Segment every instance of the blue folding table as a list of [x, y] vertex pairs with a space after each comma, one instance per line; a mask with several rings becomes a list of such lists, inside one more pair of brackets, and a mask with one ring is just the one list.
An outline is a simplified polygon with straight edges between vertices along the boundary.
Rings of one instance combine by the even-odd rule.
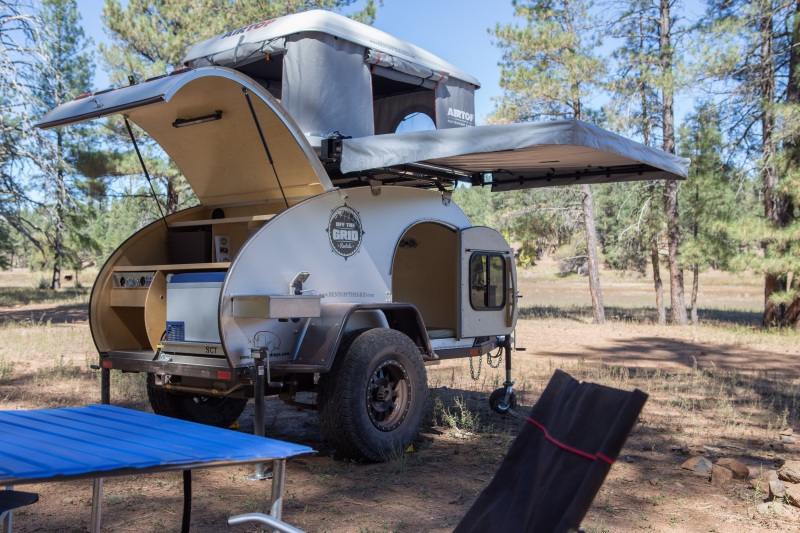
[[184, 487], [183, 531], [188, 531], [191, 505], [191, 469], [268, 462], [273, 461], [273, 477], [271, 495], [271, 516], [280, 520], [286, 458], [314, 451], [309, 447], [109, 405], [93, 405], [87, 407], [12, 411], [0, 411], [0, 486], [92, 478], [94, 482], [92, 504], [91, 533], [99, 532], [102, 513], [102, 480], [107, 477], [179, 470], [183, 471]]

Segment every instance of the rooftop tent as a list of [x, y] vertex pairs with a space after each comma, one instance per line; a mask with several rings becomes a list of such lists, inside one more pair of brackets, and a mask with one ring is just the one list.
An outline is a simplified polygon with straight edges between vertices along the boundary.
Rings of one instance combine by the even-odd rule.
[[[244, 76], [229, 69], [216, 67], [199, 70], [188, 70], [119, 89], [89, 95], [64, 104], [47, 113], [36, 126], [44, 128], [56, 127], [114, 114], [123, 114], [149, 134], [179, 167], [203, 205], [216, 205], [270, 201], [297, 201], [333, 189], [330, 181], [313, 150], [294, 122], [262, 88]], [[252, 114], [257, 116], [270, 152], [268, 157]]]
[[348, 181], [364, 176], [408, 176], [407, 181], [412, 184], [422, 176], [435, 176], [451, 181], [462, 181], [479, 185], [491, 185], [493, 192], [558, 185], [661, 179], [685, 179], [688, 173], [689, 160], [641, 144], [578, 120], [563, 120], [550, 122], [495, 125], [438, 131], [401, 133], [360, 139], [344, 139], [340, 166], [341, 176], [333, 176], [334, 185], [347, 186]]
[[247, 74], [276, 96], [308, 137], [323, 137], [336, 131], [353, 138], [394, 132], [402, 120], [411, 113], [427, 113], [439, 129], [474, 125], [474, 90], [481, 85], [475, 78], [422, 49], [386, 33], [331, 12], [316, 10], [286, 16], [238, 28], [193, 46], [184, 59], [185, 65], [193, 67], [216, 65], [230, 67]]

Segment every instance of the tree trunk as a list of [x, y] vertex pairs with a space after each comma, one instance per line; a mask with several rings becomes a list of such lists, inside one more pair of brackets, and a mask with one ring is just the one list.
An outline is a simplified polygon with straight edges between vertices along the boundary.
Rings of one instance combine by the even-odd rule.
[[588, 272], [593, 313], [593, 323], [600, 324], [605, 324], [605, 319], [604, 308], [599, 276], [599, 260], [597, 250], [597, 239], [592, 189], [590, 185], [585, 184], [581, 186], [582, 206], [587, 245], [588, 267]]
[[[691, 298], [691, 321], [693, 325], [698, 325], [698, 317], [697, 300], [699, 281], [699, 274], [700, 268], [699, 263], [695, 262], [691, 265], [693, 276]], [[697, 243], [699, 231], [698, 215], [696, 209], [693, 215], [692, 234], [694, 242]], [[695, 206], [699, 206], [700, 199], [699, 196], [699, 187], [695, 186]]]
[[[674, 324], [684, 325], [688, 323], [684, 298], [683, 274], [679, 262], [680, 229], [677, 192], [678, 186], [676, 181], [668, 180], [665, 184], [665, 199], [668, 230], [667, 236], [668, 242], [668, 257], [670, 276], [671, 319]], [[674, 111], [674, 102], [673, 89], [669, 80], [673, 71], [671, 37], [670, 0], [660, 0], [660, 59], [662, 75], [665, 79], [664, 86], [662, 90], [662, 110], [664, 151], [675, 154]]]
[[[783, 319], [781, 325], [785, 327], [800, 327], [800, 294], [799, 292], [786, 307]], [[791, 288], [797, 291], [799, 288], [800, 283], [794, 281]]]
[[[795, 6], [791, 40], [792, 44], [789, 60], [789, 78], [786, 91], [786, 102], [796, 108], [800, 102], [800, 43], [800, 0], [796, 0]], [[793, 223], [795, 208], [792, 197], [784, 192], [773, 192], [776, 196], [773, 206], [773, 219], [779, 228], [785, 227]], [[800, 294], [797, 294], [793, 299], [783, 310], [780, 320], [781, 327], [800, 327]], [[787, 154], [788, 164], [796, 168], [800, 161], [800, 139], [796, 134], [786, 140], [785, 147]], [[798, 281], [789, 274], [783, 281], [783, 290], [790, 289], [798, 290]], [[765, 320], [767, 314], [765, 308]], [[773, 316], [772, 319], [778, 318]]]
[[786, 308], [786, 309], [782, 325], [788, 327], [800, 327], [800, 295], [797, 295], [792, 301]]
[[673, 180], [668, 180], [665, 185], [665, 198], [667, 217], [668, 260], [670, 276], [671, 320], [673, 324], [684, 325], [688, 324], [684, 294], [683, 271], [679, 262], [680, 230], [678, 210], [678, 190], [677, 182]]
[[66, 204], [66, 191], [64, 171], [62, 167], [63, 161], [63, 136], [60, 130], [57, 134], [57, 141], [56, 145], [57, 153], [57, 162], [58, 168], [56, 172], [56, 189], [54, 251], [53, 274], [51, 284], [51, 289], [55, 290], [61, 288], [61, 269], [63, 258], [64, 219]]
[[167, 195], [166, 210], [165, 215], [169, 215], [174, 213], [178, 210], [179, 202], [179, 194], [177, 188], [177, 179], [173, 178], [167, 178]]
[[[61, 276], [61, 271], [59, 263], [55, 263], [53, 267], [53, 275], [51, 283], [51, 289], [56, 290], [61, 288], [60, 280]], [[57, 251], [58, 254], [58, 248]]]
[[662, 325], [666, 325], [666, 313], [663, 295], [663, 285], [660, 273], [660, 264], [658, 248], [658, 244], [656, 240], [651, 241], [651, 260], [653, 272], [653, 278], [656, 297], [656, 304], [658, 319], [658, 324]]
[[[655, 233], [651, 240], [651, 263], [653, 271], [653, 277], [656, 300], [656, 304], [658, 324], [662, 325], [666, 325], [666, 313], [663, 292], [663, 284], [660, 272], [659, 239], [657, 229], [661, 222], [656, 219], [656, 214], [654, 209], [649, 207], [648, 225]], [[650, 205], [652, 206], [656, 196], [656, 188], [655, 183], [651, 181], [648, 187], [650, 198]]]
[[[777, 305], [769, 301], [770, 295], [777, 290], [798, 289], [798, 281], [787, 276], [768, 274], [764, 284], [764, 325], [769, 326], [778, 324], [782, 327], [795, 327], [800, 325], [800, 294], [794, 297], [788, 305]], [[778, 170], [771, 164], [765, 173], [764, 210], [768, 221], [778, 228], [784, 228], [794, 221], [794, 204], [790, 195], [780, 189], [778, 182]], [[796, 0], [795, 5], [792, 32], [792, 44], [789, 56], [789, 82], [786, 88], [786, 103], [796, 108], [800, 103], [800, 46], [800, 0]], [[795, 134], [785, 140], [784, 150], [790, 167], [796, 167], [800, 162], [800, 138]], [[768, 30], [772, 34], [771, 20], [763, 15], [761, 20], [762, 42], [762, 55], [769, 53], [772, 58], [772, 39], [767, 43], [763, 42]], [[770, 144], [766, 146], [773, 154], [776, 149], [776, 143], [772, 138], [770, 130]], [[764, 90], [771, 90], [774, 99], [775, 81], [768, 85], [761, 83]], [[775, 119], [769, 107], [770, 116], [766, 117], [774, 127]], [[767, 178], [769, 178], [771, 200], [767, 200]], [[768, 248], [764, 244], [765, 256]], [[774, 80], [774, 66], [771, 79]]]
[[691, 321], [693, 325], [698, 325], [698, 318], [697, 299], [699, 283], [699, 266], [695, 262], [692, 266], [693, 277], [691, 299]]
[[[774, 157], [776, 149], [773, 133], [775, 126], [775, 119], [772, 107], [774, 103], [775, 93], [775, 75], [772, 42], [773, 32], [772, 23], [772, 14], [770, 9], [766, 9], [759, 14], [759, 26], [761, 42], [760, 57], [761, 55], [760, 89], [763, 108], [761, 117], [762, 135], [762, 188], [764, 200], [765, 217], [768, 222], [777, 223], [779, 214], [776, 203], [776, 191], [778, 179], [777, 171], [774, 164]], [[765, 280], [763, 325], [767, 327], [778, 325], [782, 317], [782, 311], [781, 306], [771, 301], [772, 294], [785, 289], [783, 282], [778, 275], [771, 273], [766, 273]], [[771, 255], [769, 245], [763, 241], [761, 245], [766, 259]]]

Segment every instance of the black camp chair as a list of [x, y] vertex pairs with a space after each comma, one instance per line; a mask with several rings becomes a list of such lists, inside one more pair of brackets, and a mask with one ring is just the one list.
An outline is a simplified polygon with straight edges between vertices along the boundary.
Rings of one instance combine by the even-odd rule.
[[577, 530], [637, 419], [647, 399], [647, 395], [639, 390], [628, 392], [591, 383], [580, 383], [563, 371], [557, 370], [529, 415], [525, 424], [491, 482], [478, 497], [456, 528], [453, 533], [518, 532], [564, 532]]
[[0, 526], [3, 526], [2, 533], [11, 533], [12, 524], [11, 510], [32, 504], [38, 501], [39, 497], [37, 493], [31, 493], [13, 490], [9, 488], [0, 491]]

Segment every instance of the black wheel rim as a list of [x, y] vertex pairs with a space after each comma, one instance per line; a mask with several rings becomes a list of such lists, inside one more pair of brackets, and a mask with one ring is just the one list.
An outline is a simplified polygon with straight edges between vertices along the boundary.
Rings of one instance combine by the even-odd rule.
[[376, 428], [382, 431], [391, 431], [397, 428], [407, 416], [411, 405], [411, 382], [404, 366], [398, 360], [385, 360], [372, 372], [367, 386], [366, 397], [367, 410], [371, 421]]

